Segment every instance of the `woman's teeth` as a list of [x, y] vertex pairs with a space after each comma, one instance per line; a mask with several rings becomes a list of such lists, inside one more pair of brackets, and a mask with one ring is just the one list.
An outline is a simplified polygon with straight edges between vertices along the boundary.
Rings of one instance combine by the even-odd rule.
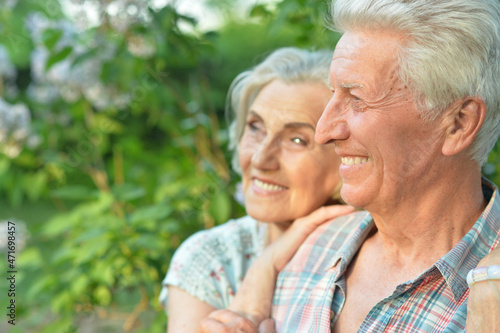
[[266, 183], [257, 179], [254, 179], [253, 182], [257, 187], [266, 191], [279, 191], [284, 190], [287, 188], [285, 187], [273, 184]]
[[341, 160], [343, 165], [353, 165], [362, 164], [368, 162], [369, 158], [357, 157], [342, 157]]

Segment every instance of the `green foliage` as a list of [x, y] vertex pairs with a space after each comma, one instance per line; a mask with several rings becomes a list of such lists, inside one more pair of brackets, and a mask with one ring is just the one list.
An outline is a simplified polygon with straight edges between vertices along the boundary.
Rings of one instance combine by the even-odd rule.
[[[76, 22], [67, 19], [56, 0], [41, 1], [23, 0], [13, 7], [0, 7], [0, 46], [5, 47], [18, 77], [1, 74], [0, 97], [11, 105], [22, 103], [30, 109], [29, 135], [9, 143], [0, 142], [0, 208], [3, 217], [25, 222], [30, 237], [25, 248], [17, 256], [19, 294], [17, 298], [18, 332], [78, 332], [80, 327], [91, 325], [95, 331], [161, 332], [165, 330], [166, 318], [157, 301], [161, 282], [173, 253], [183, 240], [196, 231], [216, 225], [243, 214], [243, 210], [231, 197], [238, 178], [228, 167], [227, 128], [224, 118], [224, 101], [230, 82], [237, 74], [260, 61], [264, 55], [278, 47], [290, 45], [332, 49], [339, 36], [324, 28], [325, 2], [317, 0], [284, 0], [273, 5], [259, 3], [242, 19], [231, 14], [232, 1], [224, 1], [223, 10], [228, 20], [220, 28], [206, 32], [199, 31], [195, 19], [181, 14], [169, 5], [155, 10], [144, 1], [136, 1], [137, 13], [122, 20], [104, 11], [109, 1], [95, 1], [101, 14], [99, 25], [79, 30]], [[500, 184], [500, 150], [497, 145], [484, 172]], [[0, 261], [0, 269], [6, 272], [5, 261]]]
[[243, 210], [231, 197], [238, 178], [228, 167], [227, 134], [224, 112], [225, 96], [230, 83], [237, 74], [259, 62], [263, 56], [279, 46], [333, 47], [336, 35], [325, 31], [319, 18], [323, 6], [321, 1], [284, 1], [275, 5], [257, 5], [243, 18], [233, 15], [234, 2], [212, 3], [223, 10], [227, 22], [215, 31], [199, 32], [195, 19], [181, 14], [169, 5], [155, 10], [145, 2], [135, 2], [138, 13], [117, 23], [118, 17], [104, 11], [109, 1], [96, 2], [101, 13], [100, 24], [83, 30], [62, 11], [57, 0], [45, 2], [19, 0], [15, 6], [3, 6], [0, 10], [0, 45], [6, 49], [18, 77], [3, 75], [0, 84], [0, 97], [11, 105], [22, 102], [30, 111], [29, 136], [5, 146], [0, 158], [0, 195], [5, 205], [2, 217], [25, 221], [29, 235], [28, 244], [18, 255], [16, 263], [19, 269], [17, 306], [18, 330], [25, 332], [75, 332], [85, 325], [97, 331], [157, 332], [165, 330], [166, 318], [157, 301], [163, 278], [172, 255], [182, 241], [196, 231], [216, 225], [243, 214]]

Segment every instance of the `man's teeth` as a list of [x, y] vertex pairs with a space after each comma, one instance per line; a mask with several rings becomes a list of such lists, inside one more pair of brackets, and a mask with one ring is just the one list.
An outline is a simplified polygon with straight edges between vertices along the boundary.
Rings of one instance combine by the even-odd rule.
[[268, 191], [279, 191], [284, 190], [287, 188], [282, 186], [266, 183], [261, 181], [257, 179], [254, 179], [253, 182], [258, 188]]
[[343, 165], [353, 165], [362, 164], [368, 162], [369, 159], [368, 158], [358, 157], [342, 157], [341, 160]]

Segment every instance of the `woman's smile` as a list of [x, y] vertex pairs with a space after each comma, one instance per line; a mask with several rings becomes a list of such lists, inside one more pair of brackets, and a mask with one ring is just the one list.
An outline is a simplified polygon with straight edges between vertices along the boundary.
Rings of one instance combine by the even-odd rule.
[[258, 220], [265, 222], [281, 222], [294, 220], [309, 213], [327, 202], [332, 196], [333, 192], [340, 180], [338, 169], [340, 162], [333, 145], [319, 145], [314, 141], [315, 127], [332, 93], [323, 83], [298, 83], [288, 84], [276, 79], [262, 89], [249, 109], [246, 126], [239, 145], [239, 159], [242, 172], [242, 182], [247, 214]]
[[287, 187], [283, 186], [256, 178], [253, 178], [252, 181], [253, 190], [258, 194], [273, 194], [287, 190]]

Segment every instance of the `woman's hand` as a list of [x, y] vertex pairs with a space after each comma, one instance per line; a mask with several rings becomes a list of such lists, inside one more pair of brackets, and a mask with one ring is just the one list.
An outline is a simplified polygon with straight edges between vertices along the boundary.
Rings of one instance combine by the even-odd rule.
[[[473, 333], [483, 333], [500, 332], [500, 280], [486, 280], [475, 283], [470, 289], [470, 293], [468, 299], [466, 327], [466, 331]], [[483, 266], [500, 265], [500, 247], [498, 247], [490, 253], [478, 263], [478, 267]]]
[[323, 206], [314, 211], [310, 214], [304, 217], [296, 219], [286, 231], [274, 242], [266, 248], [261, 257], [267, 257], [272, 263], [274, 268], [278, 273], [283, 269], [293, 256], [299, 247], [312, 232], [319, 226], [340, 216], [354, 212], [355, 208], [348, 205], [332, 205], [330, 206]]
[[264, 250], [262, 254], [253, 262], [242, 283], [233, 301], [228, 309], [248, 319], [257, 327], [261, 322], [270, 317], [273, 295], [278, 274], [290, 260], [304, 240], [320, 225], [337, 217], [353, 212], [354, 208], [351, 206], [339, 205], [321, 207], [307, 216], [295, 220], [292, 224], [283, 234]]
[[222, 310], [218, 310], [211, 313], [208, 318], [203, 319], [200, 324], [200, 328], [199, 333], [275, 333], [274, 324], [273, 320], [269, 318], [261, 322], [258, 328], [256, 326], [253, 322], [238, 314], [229, 310], [224, 309]]

